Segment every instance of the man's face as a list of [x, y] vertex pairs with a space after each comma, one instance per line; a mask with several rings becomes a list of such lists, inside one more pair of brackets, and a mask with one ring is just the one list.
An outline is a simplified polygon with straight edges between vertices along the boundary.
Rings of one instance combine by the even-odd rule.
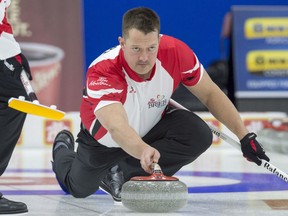
[[139, 76], [144, 75], [149, 73], [155, 64], [158, 51], [159, 43], [159, 34], [157, 31], [146, 34], [136, 29], [130, 29], [129, 33], [127, 38], [118, 38], [123, 51], [125, 59], [131, 69], [135, 71]]

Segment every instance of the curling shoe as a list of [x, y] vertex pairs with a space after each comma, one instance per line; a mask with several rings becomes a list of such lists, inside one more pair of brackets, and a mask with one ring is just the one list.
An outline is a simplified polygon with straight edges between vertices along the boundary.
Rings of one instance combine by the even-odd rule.
[[7, 199], [3, 197], [1, 193], [0, 194], [0, 216], [3, 215], [3, 216], [6, 215], [12, 216], [13, 215], [26, 215], [28, 211], [27, 207], [25, 203], [12, 201]]
[[[63, 130], [59, 132], [55, 138], [53, 145], [52, 151], [52, 155], [53, 161], [51, 161], [52, 165], [52, 168], [55, 174], [55, 166], [54, 161], [55, 163], [55, 157], [58, 151], [64, 148], [69, 150], [74, 151], [74, 139], [73, 135], [70, 131], [66, 130]], [[56, 174], [56, 178], [61, 188], [65, 193], [69, 194], [68, 190], [66, 188], [59, 180]]]
[[124, 176], [118, 165], [117, 165], [112, 168], [111, 168], [109, 172], [102, 180], [99, 187], [100, 187], [100, 189], [107, 193], [111, 195], [113, 199], [115, 204], [117, 205], [117, 204], [121, 205], [122, 204], [121, 199], [121, 192], [122, 186], [125, 182]]

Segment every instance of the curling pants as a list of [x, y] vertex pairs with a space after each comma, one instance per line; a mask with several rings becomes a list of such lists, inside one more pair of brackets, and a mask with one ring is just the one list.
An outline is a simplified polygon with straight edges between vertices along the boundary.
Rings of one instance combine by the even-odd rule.
[[13, 58], [7, 59], [7, 63], [13, 63], [14, 67], [14, 71], [9, 71], [4, 65], [4, 61], [0, 60], [0, 176], [2, 175], [7, 167], [11, 157], [14, 149], [20, 136], [23, 125], [26, 117], [25, 113], [20, 112], [8, 107], [8, 100], [12, 97], [18, 98], [20, 96], [24, 96], [27, 98], [26, 92], [20, 80], [20, 73], [22, 69], [22, 66], [17, 64]]
[[[123, 171], [126, 181], [134, 176], [145, 175], [149, 175], [141, 168], [140, 161], [130, 156], [120, 148], [109, 148], [100, 144], [92, 138], [86, 130], [82, 128], [78, 135], [78, 148], [76, 153], [64, 148], [60, 149], [55, 156], [54, 168], [57, 178], [67, 189], [74, 197], [82, 198], [90, 195], [97, 191], [102, 178], [106, 175], [110, 168], [118, 164]], [[212, 134], [206, 123], [196, 115], [190, 112], [183, 110], [177, 110], [173, 112], [165, 115], [143, 138], [144, 141], [158, 150], [161, 155], [159, 162], [160, 167], [165, 175], [170, 176], [174, 175], [179, 169], [193, 161], [209, 148], [212, 142]]]

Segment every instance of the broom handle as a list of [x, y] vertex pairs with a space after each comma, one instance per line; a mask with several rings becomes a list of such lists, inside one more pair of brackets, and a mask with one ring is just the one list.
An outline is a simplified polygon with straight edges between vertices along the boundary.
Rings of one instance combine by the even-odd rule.
[[[215, 133], [215, 135], [236, 148], [241, 151], [241, 144], [221, 131], [217, 128], [207, 123], [211, 130], [214, 135]], [[273, 165], [269, 162], [264, 160], [261, 160], [261, 166], [273, 174], [277, 176], [286, 182], [288, 182], [288, 175], [284, 172], [280, 170], [280, 169]], [[169, 102], [172, 106], [178, 108], [178, 109], [182, 109], [191, 112], [187, 108], [177, 102], [171, 98]]]
[[38, 99], [31, 85], [26, 73], [24, 69], [21, 71], [20, 78], [22, 83], [25, 89], [27, 94], [31, 100], [31, 101], [35, 103], [35, 102], [38, 103]]

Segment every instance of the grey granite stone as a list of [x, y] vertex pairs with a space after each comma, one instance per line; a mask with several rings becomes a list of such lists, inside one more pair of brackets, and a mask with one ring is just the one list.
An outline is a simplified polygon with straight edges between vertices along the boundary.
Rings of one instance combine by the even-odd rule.
[[122, 200], [123, 205], [128, 208], [135, 211], [140, 212], [168, 212], [175, 211], [185, 206], [187, 202], [188, 196], [188, 191], [187, 187], [183, 182], [179, 181], [128, 181], [123, 185], [121, 194]]

